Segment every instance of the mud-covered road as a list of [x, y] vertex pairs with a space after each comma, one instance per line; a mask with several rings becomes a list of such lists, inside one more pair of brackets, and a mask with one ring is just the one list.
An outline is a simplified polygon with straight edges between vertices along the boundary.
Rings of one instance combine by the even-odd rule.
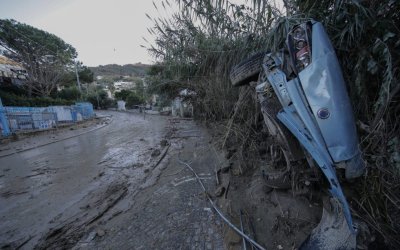
[[[221, 223], [214, 215], [192, 174], [177, 159], [188, 161], [196, 169], [209, 190], [213, 190], [215, 186], [214, 171], [218, 164], [218, 156], [209, 144], [209, 140], [205, 132], [190, 121], [147, 115], [145, 120], [141, 114], [112, 112], [102, 112], [101, 115], [112, 115], [112, 122], [101, 128], [67, 139], [0, 158], [0, 247], [14, 249], [19, 248], [26, 249], [63, 248], [88, 249], [118, 248], [127, 249], [223, 249]], [[7, 147], [13, 149], [13, 144], [23, 142], [12, 142]]]

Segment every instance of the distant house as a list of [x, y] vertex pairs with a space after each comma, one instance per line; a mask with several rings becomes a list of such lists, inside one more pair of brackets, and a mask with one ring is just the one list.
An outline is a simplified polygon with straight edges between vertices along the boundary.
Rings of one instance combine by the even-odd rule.
[[127, 110], [126, 109], [125, 104], [126, 106], [126, 102], [122, 100], [118, 100], [120, 101], [117, 101], [118, 110], [123, 111]]
[[111, 99], [114, 99], [111, 91], [108, 86], [106, 86], [102, 89], [107, 93], [107, 97]]
[[136, 87], [136, 83], [132, 82], [124, 81], [118, 81], [113, 83], [115, 88], [115, 91], [127, 90], [132, 89]]
[[6, 83], [10, 83], [18, 85], [22, 84], [23, 82], [27, 80], [28, 76], [26, 69], [20, 64], [4, 56], [0, 56], [0, 84]]
[[155, 94], [154, 93], [151, 97], [151, 105], [153, 105], [153, 106], [157, 104], [158, 103], [159, 95]]
[[180, 91], [179, 96], [174, 99], [172, 103], [171, 112], [172, 110], [172, 116], [189, 117], [193, 117], [194, 112], [193, 107], [193, 105], [189, 102], [191, 101], [185, 101], [186, 97], [193, 96], [197, 95], [196, 94], [196, 93], [187, 89], [183, 89], [185, 90]]

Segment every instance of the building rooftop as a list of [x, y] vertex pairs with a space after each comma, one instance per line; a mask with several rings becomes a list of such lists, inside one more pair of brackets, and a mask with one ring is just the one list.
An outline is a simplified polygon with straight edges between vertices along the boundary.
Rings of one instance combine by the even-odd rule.
[[21, 64], [14, 61], [4, 56], [1, 56], [0, 54], [0, 64], [2, 64], [16, 66], [22, 67], [22, 65]]

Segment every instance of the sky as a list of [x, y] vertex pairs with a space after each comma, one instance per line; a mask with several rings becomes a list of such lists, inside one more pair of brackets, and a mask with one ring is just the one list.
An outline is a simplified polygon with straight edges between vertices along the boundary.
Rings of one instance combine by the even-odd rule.
[[[145, 37], [150, 42], [154, 41], [154, 37], [148, 33], [147, 28], [152, 27], [152, 22], [146, 17], [146, 13], [151, 16], [168, 15], [162, 8], [159, 8], [162, 14], [155, 9], [151, 0], [0, 0], [0, 19], [13, 19], [30, 25], [56, 35], [77, 49], [78, 53], [78, 59], [88, 66], [95, 66], [115, 63], [116, 64], [144, 63], [149, 64], [154, 61], [144, 48], [139, 45], [147, 45], [142, 37]], [[155, 0], [156, 3], [160, 1]]]

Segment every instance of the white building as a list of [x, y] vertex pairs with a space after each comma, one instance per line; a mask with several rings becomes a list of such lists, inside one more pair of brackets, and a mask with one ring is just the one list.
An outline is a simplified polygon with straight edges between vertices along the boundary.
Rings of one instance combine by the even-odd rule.
[[136, 83], [134, 82], [122, 81], [118, 81], [113, 83], [115, 88], [116, 93], [117, 91], [126, 90], [132, 89], [136, 87]]
[[197, 95], [196, 94], [196, 93], [187, 89], [183, 89], [185, 90], [180, 91], [179, 96], [175, 98], [173, 102], [172, 103], [171, 112], [172, 110], [172, 116], [189, 117], [193, 117], [193, 106], [191, 103], [187, 101], [183, 101], [184, 97]]
[[125, 101], [119, 100], [118, 102], [117, 100], [118, 110], [123, 111], [127, 110], [126, 109], [125, 105], [126, 105]]
[[0, 82], [2, 82], [8, 79], [13, 83], [16, 84], [22, 84], [24, 80], [25, 81], [27, 80], [28, 74], [24, 67], [22, 65], [4, 56], [0, 56]]

